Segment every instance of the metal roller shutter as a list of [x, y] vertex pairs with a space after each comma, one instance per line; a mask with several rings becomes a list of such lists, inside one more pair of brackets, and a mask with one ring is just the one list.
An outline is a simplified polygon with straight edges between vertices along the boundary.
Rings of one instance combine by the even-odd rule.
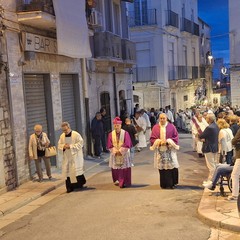
[[[47, 116], [46, 103], [45, 93], [44, 88], [44, 84], [43, 75], [26, 75], [24, 76], [25, 86], [25, 102], [27, 122], [27, 130], [28, 138], [34, 131], [34, 125], [39, 124], [43, 126], [43, 131], [47, 133], [48, 134]], [[30, 172], [30, 176], [34, 177], [35, 171], [35, 166], [34, 161], [30, 161], [29, 164]]]
[[47, 133], [48, 133], [47, 117], [46, 104], [45, 94], [44, 87], [43, 75], [26, 75], [24, 76], [25, 80], [25, 90], [26, 108], [27, 122], [27, 126], [28, 136], [33, 133], [33, 129], [35, 124], [41, 124], [43, 127], [43, 131]]
[[70, 123], [71, 127], [73, 130], [77, 130], [76, 126], [76, 122], [75, 103], [74, 89], [73, 76], [71, 75], [61, 75], [61, 91], [62, 109], [62, 113], [63, 121], [66, 121]]

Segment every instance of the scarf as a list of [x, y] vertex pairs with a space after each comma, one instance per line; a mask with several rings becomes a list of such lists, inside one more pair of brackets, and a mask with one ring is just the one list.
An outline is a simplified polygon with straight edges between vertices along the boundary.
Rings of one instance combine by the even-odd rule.
[[43, 138], [43, 134], [42, 132], [39, 136], [35, 134], [37, 143], [37, 149], [41, 151], [45, 151], [46, 146], [45, 148], [45, 146], [46, 142], [44, 136]]
[[115, 130], [113, 131], [112, 132], [112, 140], [113, 146], [119, 150], [123, 144], [124, 142], [125, 130], [121, 129], [120, 133], [120, 137], [118, 138], [117, 139], [117, 134]]
[[160, 139], [162, 140], [166, 140], [166, 130], [167, 122], [165, 125], [161, 125], [159, 122], [160, 132]]

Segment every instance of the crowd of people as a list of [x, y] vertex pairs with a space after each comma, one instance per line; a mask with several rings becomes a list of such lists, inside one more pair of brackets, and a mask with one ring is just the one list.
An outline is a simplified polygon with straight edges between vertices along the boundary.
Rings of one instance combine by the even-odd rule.
[[[192, 135], [192, 143], [193, 151], [197, 152], [199, 157], [204, 157], [209, 171], [209, 176], [207, 180], [203, 182], [203, 186], [208, 188], [214, 190], [218, 181], [219, 177], [225, 174], [231, 175], [233, 183], [232, 190], [232, 195], [228, 197], [228, 200], [236, 200], [239, 192], [240, 158], [240, 110], [228, 107], [220, 107], [217, 109], [205, 108], [205, 107], [181, 110], [176, 113], [168, 106], [161, 108], [157, 111], [153, 108], [148, 111], [141, 109], [136, 105], [134, 109], [134, 114], [130, 116], [124, 112], [113, 120], [113, 129], [108, 132], [105, 119], [106, 113], [106, 109], [102, 108], [94, 117], [91, 124], [91, 131], [94, 144], [94, 155], [99, 158], [103, 152], [110, 153], [109, 163], [112, 173], [113, 182], [118, 184], [120, 188], [131, 186], [131, 169], [134, 165], [134, 155], [136, 151], [140, 151], [150, 144], [150, 149], [154, 151], [154, 166], [159, 170], [160, 178], [160, 187], [174, 189], [178, 183], [179, 174], [178, 171], [179, 165], [177, 157], [177, 152], [179, 149], [179, 131], [190, 132]], [[63, 132], [59, 139], [58, 146], [59, 159], [62, 164], [62, 172], [65, 179], [67, 192], [70, 192], [77, 188], [82, 188], [86, 181], [84, 174], [84, 166], [83, 153], [82, 149], [84, 144], [81, 136], [78, 132], [71, 130], [69, 123], [63, 122], [61, 126]], [[50, 144], [47, 134], [43, 132], [41, 124], [34, 127], [34, 134], [30, 135], [29, 148], [29, 158], [35, 161], [36, 171], [41, 183], [43, 176], [41, 165], [41, 161], [43, 158], [46, 168], [47, 174], [50, 180], [52, 178], [49, 158], [45, 157], [45, 150]]]

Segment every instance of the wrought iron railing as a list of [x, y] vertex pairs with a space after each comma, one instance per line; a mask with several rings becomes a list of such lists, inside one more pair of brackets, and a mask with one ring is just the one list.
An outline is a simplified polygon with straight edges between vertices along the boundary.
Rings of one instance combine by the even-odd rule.
[[157, 70], [156, 66], [151, 66], [147, 67], [138, 67], [134, 69], [133, 70], [134, 77], [135, 82], [156, 82], [157, 80]]
[[192, 66], [192, 79], [197, 79], [199, 75], [198, 70], [199, 72], [199, 68], [196, 66]]
[[52, 15], [55, 15], [54, 11], [53, 4], [52, 0], [21, 0], [17, 1], [17, 12], [23, 12], [38, 11], [42, 11], [48, 13]]
[[193, 22], [193, 33], [192, 31], [193, 35], [199, 36], [199, 25]]
[[166, 25], [168, 26], [172, 26], [178, 28], [179, 26], [179, 19], [178, 14], [170, 10], [167, 10], [166, 13]]
[[173, 67], [169, 67], [168, 75], [168, 79], [171, 80], [189, 79], [197, 79], [199, 75], [198, 70], [199, 72], [199, 68], [196, 66], [171, 66]]
[[202, 66], [200, 68], [200, 78], [205, 78], [206, 76], [205, 77], [206, 73], [206, 68]]
[[192, 21], [189, 20], [185, 18], [182, 18], [182, 22], [181, 31], [186, 31], [184, 32], [192, 33]]
[[132, 27], [143, 26], [152, 25], [156, 25], [157, 23], [157, 14], [156, 9], [147, 9], [146, 11], [142, 11], [138, 13], [137, 13], [134, 11], [129, 11], [128, 16], [129, 14], [129, 26]]

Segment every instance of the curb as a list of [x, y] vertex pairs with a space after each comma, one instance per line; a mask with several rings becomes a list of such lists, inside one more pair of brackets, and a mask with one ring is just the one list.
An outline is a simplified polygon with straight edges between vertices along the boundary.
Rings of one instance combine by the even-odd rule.
[[225, 229], [231, 231], [240, 233], [240, 219], [235, 217], [228, 216], [221, 213], [216, 210], [217, 198], [212, 196], [210, 198], [206, 196], [210, 193], [205, 189], [200, 202], [198, 209], [198, 216], [201, 221], [210, 226], [217, 228]]

